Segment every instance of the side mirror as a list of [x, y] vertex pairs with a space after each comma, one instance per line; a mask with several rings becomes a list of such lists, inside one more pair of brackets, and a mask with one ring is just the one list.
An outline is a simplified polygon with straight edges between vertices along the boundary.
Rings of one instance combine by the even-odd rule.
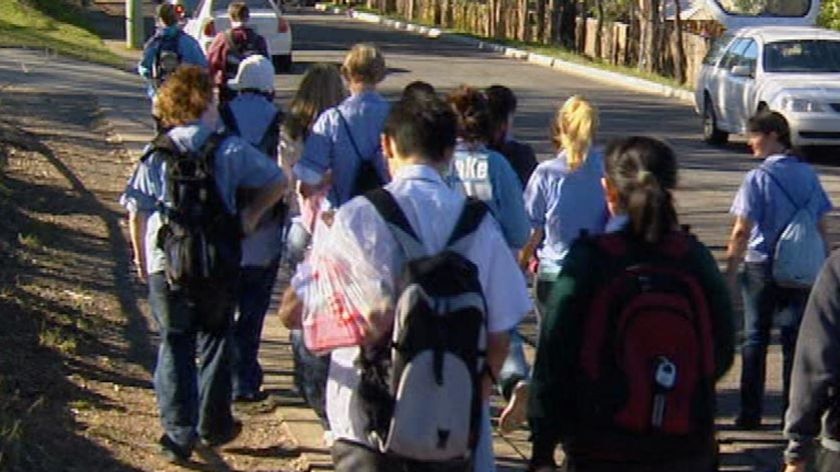
[[752, 77], [753, 75], [752, 68], [748, 66], [744, 65], [737, 65], [731, 68], [731, 74], [736, 77]]

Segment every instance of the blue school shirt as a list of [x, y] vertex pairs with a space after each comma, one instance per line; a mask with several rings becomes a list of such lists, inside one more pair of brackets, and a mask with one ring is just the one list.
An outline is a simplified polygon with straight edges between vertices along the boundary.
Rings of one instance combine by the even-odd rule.
[[[157, 236], [162, 224], [159, 207], [172, 204], [166, 188], [165, 176], [166, 166], [165, 160], [158, 154], [153, 154], [138, 164], [119, 201], [130, 212], [149, 212], [145, 240], [147, 270], [149, 274], [163, 271], [165, 267], [164, 254], [157, 246]], [[261, 187], [283, 181], [284, 177], [279, 167], [260, 152], [239, 137], [231, 136], [224, 140], [216, 152], [214, 163], [219, 194], [228, 210], [234, 214], [236, 210], [236, 188], [241, 187]], [[202, 123], [196, 122], [191, 124], [174, 128], [167, 133], [180, 150], [189, 151], [199, 149], [211, 134], [211, 129]]]
[[486, 203], [499, 223], [509, 247], [516, 249], [522, 248], [528, 240], [530, 229], [523, 200], [522, 189], [518, 176], [504, 156], [482, 145], [470, 144], [460, 141], [456, 145], [455, 151], [447, 182], [454, 188], [462, 188], [466, 195], [476, 198]]
[[553, 276], [560, 272], [563, 261], [575, 239], [585, 230], [591, 234], [599, 234], [604, 231], [609, 215], [604, 192], [601, 180], [604, 174], [604, 164], [602, 152], [590, 150], [586, 158], [579, 168], [573, 171], [567, 165], [566, 153], [562, 152], [554, 159], [542, 163], [536, 168], [529, 181], [524, 194], [526, 211], [533, 229], [543, 229], [545, 234], [544, 240], [537, 253], [540, 264], [540, 275]]
[[148, 40], [144, 47], [143, 56], [138, 65], [138, 73], [144, 78], [150, 81], [147, 90], [148, 98], [155, 97], [156, 91], [151, 82], [151, 76], [156, 54], [161, 44], [159, 43], [153, 47], [151, 46], [159, 34], [165, 38], [170, 38], [175, 35], [181, 33], [178, 42], [178, 52], [181, 56], [181, 64], [187, 64], [196, 65], [204, 68], [208, 68], [208, 62], [198, 42], [193, 38], [187, 34], [182, 32], [178, 25], [174, 25], [158, 30], [157, 34]]
[[[335, 208], [350, 200], [361, 159], [372, 160], [382, 181], [386, 182], [390, 180], [389, 175], [381, 149], [380, 138], [390, 107], [389, 103], [377, 92], [369, 91], [350, 96], [336, 107], [325, 110], [316, 120], [309, 135], [306, 140], [301, 158], [294, 166], [293, 172], [298, 179], [310, 185], [319, 185], [328, 170], [332, 170], [332, 186], [328, 196], [330, 202]], [[358, 148], [357, 154], [348, 136], [348, 126]], [[347, 128], [341, 122], [338, 111], [339, 109], [347, 122]]]
[[768, 169], [800, 207], [806, 205], [817, 222], [832, 208], [832, 204], [812, 167], [792, 156], [779, 154], [767, 157], [759, 167], [748, 172], [732, 203], [730, 213], [739, 217], [745, 217], [753, 223], [745, 256], [745, 262], [765, 262], [771, 259], [777, 241], [782, 232], [792, 218], [797, 209], [778, 186], [766, 173]]
[[[279, 111], [275, 105], [263, 96], [255, 93], [240, 93], [228, 104], [236, 122], [239, 136], [254, 146], [259, 146], [268, 128]], [[281, 253], [283, 247], [282, 240], [282, 222], [278, 220], [264, 222], [250, 235], [242, 240], [242, 266], [268, 267]], [[276, 149], [274, 155], [266, 156], [267, 159], [276, 164]]]

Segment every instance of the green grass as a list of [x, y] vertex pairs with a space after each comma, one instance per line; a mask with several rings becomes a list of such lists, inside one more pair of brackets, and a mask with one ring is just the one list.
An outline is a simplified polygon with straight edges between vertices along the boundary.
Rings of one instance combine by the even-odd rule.
[[[557, 46], [552, 46], [534, 42], [526, 42], [508, 39], [485, 37], [463, 30], [455, 29], [448, 32], [475, 39], [494, 43], [518, 49], [559, 59], [565, 61], [640, 78], [661, 84], [690, 91], [694, 89], [688, 84], [680, 84], [675, 78], [644, 72], [632, 67], [611, 64], [602, 60], [598, 60], [587, 57]], [[410, 21], [398, 15], [382, 15], [378, 10], [359, 5], [352, 7], [354, 11], [381, 15], [387, 18], [402, 21]], [[412, 23], [432, 27], [438, 26], [419, 20], [413, 20]], [[347, 8], [347, 5], [333, 4], [340, 8]]]
[[86, 19], [82, 8], [62, 0], [0, 0], [0, 47], [28, 47], [42, 49], [84, 60], [119, 67], [124, 61], [106, 47]]

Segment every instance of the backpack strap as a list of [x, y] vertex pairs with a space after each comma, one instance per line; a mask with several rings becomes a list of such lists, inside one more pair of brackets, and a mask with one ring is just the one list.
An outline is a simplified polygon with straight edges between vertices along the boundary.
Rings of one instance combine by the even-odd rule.
[[279, 143], [280, 125], [284, 118], [284, 114], [278, 109], [260, 141], [261, 148], [270, 151], [274, 151], [273, 153], [269, 152], [268, 156], [272, 158], [277, 158], [277, 148]]
[[801, 205], [797, 204], [795, 200], [792, 196], [784, 186], [770, 170], [767, 166], [762, 165], [758, 167], [764, 174], [768, 176], [773, 183], [779, 188], [788, 200], [794, 207], [797, 211], [806, 207], [810, 203], [813, 192], [812, 188], [811, 194], [805, 202]]
[[181, 152], [165, 131], [155, 136], [148, 147], [140, 158], [141, 162], [145, 162], [149, 157], [158, 152], [163, 152], [169, 155], [176, 155]]
[[426, 255], [425, 249], [393, 195], [382, 187], [365, 193], [364, 197], [369, 200], [374, 207], [387, 224], [393, 235], [404, 251], [408, 259], [414, 259]]
[[352, 132], [346, 119], [343, 114], [338, 107], [334, 107], [337, 112], [341, 123], [347, 133], [354, 151], [361, 161], [365, 161], [366, 160], [361, 153], [353, 136]]
[[447, 248], [456, 245], [459, 241], [475, 232], [483, 221], [489, 209], [485, 203], [480, 200], [471, 197], [467, 197], [463, 209], [447, 243]]
[[222, 120], [228, 132], [234, 135], [240, 135], [240, 131], [235, 117], [229, 102], [226, 102], [219, 107], [219, 113]]

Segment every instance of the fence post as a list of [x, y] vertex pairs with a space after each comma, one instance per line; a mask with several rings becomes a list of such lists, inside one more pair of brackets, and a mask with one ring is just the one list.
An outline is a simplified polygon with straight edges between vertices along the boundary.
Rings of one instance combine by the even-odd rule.
[[126, 0], [126, 47], [132, 49], [136, 49], [141, 48], [144, 34], [143, 27], [143, 20], [141, 0]]

